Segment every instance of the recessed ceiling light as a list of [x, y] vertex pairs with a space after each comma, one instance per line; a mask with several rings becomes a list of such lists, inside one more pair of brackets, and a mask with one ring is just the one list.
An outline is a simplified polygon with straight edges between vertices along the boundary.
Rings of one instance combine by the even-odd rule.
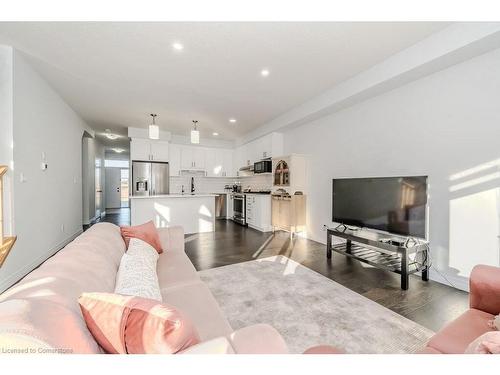
[[237, 120], [234, 118], [230, 118], [229, 121], [231, 123], [236, 123]]
[[184, 49], [184, 47], [182, 43], [178, 42], [174, 42], [172, 45], [172, 48], [177, 51], [180, 51]]
[[216, 132], [213, 132], [212, 134], [213, 136], [217, 136], [220, 134]]
[[118, 148], [113, 148], [112, 150], [117, 153], [121, 153], [125, 151], [124, 149]]
[[261, 76], [265, 77], [269, 76], [270, 72], [268, 69], [264, 69], [262, 70], [261, 71]]

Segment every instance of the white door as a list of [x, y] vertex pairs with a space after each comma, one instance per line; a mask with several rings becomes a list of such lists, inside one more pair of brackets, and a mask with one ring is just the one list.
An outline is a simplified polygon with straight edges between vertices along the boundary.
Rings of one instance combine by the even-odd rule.
[[155, 161], [168, 162], [169, 160], [169, 143], [165, 141], [151, 141], [151, 150], [152, 160]]
[[106, 202], [106, 209], [111, 208], [121, 208], [121, 169], [108, 167], [105, 171], [105, 188], [106, 192], [105, 196]]
[[95, 216], [100, 218], [101, 214], [102, 203], [102, 199], [103, 193], [102, 195], [101, 173], [102, 168], [101, 165], [101, 160], [96, 158], [95, 163], [95, 167], [96, 165], [95, 172]]
[[151, 158], [151, 145], [149, 140], [137, 138], [132, 138], [130, 146], [131, 160], [138, 161], [149, 161]]

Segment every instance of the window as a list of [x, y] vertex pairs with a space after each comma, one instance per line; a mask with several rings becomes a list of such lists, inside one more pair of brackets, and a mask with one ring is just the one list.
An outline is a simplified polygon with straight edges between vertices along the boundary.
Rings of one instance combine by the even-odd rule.
[[110, 167], [123, 168], [128, 169], [129, 167], [129, 161], [127, 160], [111, 160], [107, 159], [106, 161], [105, 159], [105, 167]]

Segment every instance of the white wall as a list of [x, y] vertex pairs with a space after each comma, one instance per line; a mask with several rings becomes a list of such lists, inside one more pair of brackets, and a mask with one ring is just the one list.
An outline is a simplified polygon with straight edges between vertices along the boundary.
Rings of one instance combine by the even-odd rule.
[[[434, 264], [439, 271], [445, 273], [451, 282], [464, 289], [472, 264], [498, 261], [498, 222], [500, 199], [500, 50], [495, 50], [341, 111], [285, 132], [285, 153], [303, 153], [309, 155], [308, 181], [308, 234], [312, 239], [325, 243], [326, 237], [321, 225], [331, 225], [331, 179], [339, 177], [410, 175], [429, 175], [429, 206], [430, 211], [429, 234]], [[444, 280], [435, 272], [431, 272], [432, 279]]]
[[[70, 240], [82, 230], [82, 169], [81, 146], [83, 132], [88, 126], [41, 77], [30, 67], [18, 52], [14, 52], [13, 95], [14, 185], [14, 228], [18, 239], [10, 255], [0, 270], [0, 291], [5, 289], [43, 261]], [[49, 168], [45, 171], [41, 171], [42, 153], [44, 153]], [[21, 176], [25, 179], [22, 183]]]
[[9, 235], [13, 233], [13, 208], [10, 197], [13, 196], [13, 150], [12, 146], [13, 132], [13, 51], [12, 47], [0, 45], [0, 165], [7, 165], [11, 169], [3, 176], [4, 192], [4, 217], [3, 226], [5, 235]]

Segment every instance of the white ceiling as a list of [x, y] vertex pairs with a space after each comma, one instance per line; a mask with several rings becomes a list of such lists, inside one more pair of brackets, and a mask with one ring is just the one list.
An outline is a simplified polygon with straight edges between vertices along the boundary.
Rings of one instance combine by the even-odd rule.
[[[157, 122], [162, 129], [187, 136], [193, 119], [199, 120], [202, 137], [212, 137], [212, 132], [218, 132], [221, 139], [233, 140], [270, 121], [283, 113], [447, 26], [447, 23], [177, 23], [47, 23], [0, 23], [0, 43], [10, 44], [26, 54], [29, 61], [88, 123], [99, 132], [107, 128], [125, 135], [128, 126], [147, 127], [150, 113], [158, 113]], [[184, 45], [184, 51], [174, 51], [171, 46], [177, 40]], [[270, 75], [265, 79], [259, 73], [264, 67], [270, 69]], [[236, 125], [227, 122], [232, 116], [237, 119]]]

